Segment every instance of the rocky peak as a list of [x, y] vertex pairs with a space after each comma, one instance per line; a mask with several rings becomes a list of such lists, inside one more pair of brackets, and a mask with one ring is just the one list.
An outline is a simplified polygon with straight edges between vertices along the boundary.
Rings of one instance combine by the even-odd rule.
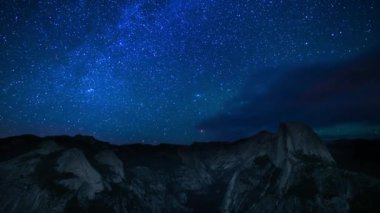
[[329, 152], [327, 148], [318, 135], [314, 132], [312, 128], [302, 123], [296, 122], [289, 122], [287, 123], [282, 123], [279, 128], [277, 146], [282, 148], [285, 155], [289, 157], [296, 157], [302, 155], [318, 158], [325, 161], [330, 162], [334, 162], [334, 160]]
[[291, 162], [298, 161], [302, 159], [315, 159], [330, 163], [335, 162], [324, 144], [319, 137], [313, 130], [312, 128], [302, 123], [296, 122], [289, 122], [285, 123], [281, 123], [273, 141], [271, 141], [268, 149], [267, 150], [268, 154], [276, 165], [284, 169], [290, 176], [291, 170], [289, 167]]

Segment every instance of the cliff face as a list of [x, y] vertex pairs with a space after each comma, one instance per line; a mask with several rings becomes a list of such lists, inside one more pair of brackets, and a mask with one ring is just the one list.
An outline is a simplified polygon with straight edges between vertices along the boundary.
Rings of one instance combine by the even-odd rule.
[[55, 137], [41, 138], [30, 136], [8, 138], [0, 140], [0, 190], [0, 212], [164, 212], [343, 212], [380, 211], [380, 199], [377, 195], [380, 191], [380, 183], [378, 179], [345, 170], [338, 167], [325, 146], [311, 128], [299, 123], [286, 123], [280, 125], [278, 133], [261, 132], [255, 136], [232, 143], [200, 143], [189, 146], [167, 145], [152, 146], [146, 145], [135, 145], [115, 146], [97, 141], [90, 137]]

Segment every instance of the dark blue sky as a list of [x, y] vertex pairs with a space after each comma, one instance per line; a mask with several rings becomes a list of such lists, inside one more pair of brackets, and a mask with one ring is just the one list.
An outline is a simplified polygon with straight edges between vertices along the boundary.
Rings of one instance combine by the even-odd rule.
[[84, 134], [115, 143], [154, 142], [188, 143], [195, 140], [234, 139], [249, 135], [263, 128], [273, 129], [281, 120], [300, 120], [311, 124], [325, 137], [377, 137], [380, 131], [379, 104], [380, 79], [379, 75], [380, 13], [379, 3], [375, 0], [362, 1], [262, 0], [253, 1], [197, 0], [182, 1], [178, 0], [115, 0], [111, 1], [91, 0], [41, 0], [17, 1], [3, 0], [0, 4], [0, 137], [29, 133], [39, 135]]

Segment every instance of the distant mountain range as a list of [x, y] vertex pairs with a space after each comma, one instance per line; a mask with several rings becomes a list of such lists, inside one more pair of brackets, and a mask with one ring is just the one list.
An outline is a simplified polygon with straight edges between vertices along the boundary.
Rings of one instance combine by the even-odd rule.
[[343, 140], [330, 142], [325, 144], [311, 128], [301, 123], [282, 123], [277, 133], [261, 132], [254, 136], [234, 142], [195, 143], [189, 146], [164, 144], [158, 145], [147, 145], [139, 144], [118, 146], [102, 142], [87, 136], [74, 136], [39, 137], [28, 135], [0, 139], [0, 212], [118, 212], [293, 212], [380, 212], [380, 198], [379, 141], [353, 140]]

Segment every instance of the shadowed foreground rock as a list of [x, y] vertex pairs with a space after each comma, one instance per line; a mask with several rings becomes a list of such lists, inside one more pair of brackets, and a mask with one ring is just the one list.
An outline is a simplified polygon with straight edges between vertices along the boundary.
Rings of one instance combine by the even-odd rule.
[[147, 145], [133, 145], [117, 146], [97, 141], [91, 137], [80, 136], [72, 137], [62, 136], [41, 138], [33, 136], [23, 136], [0, 139], [0, 212], [180, 212], [380, 212], [380, 181], [375, 178], [343, 169], [337, 166], [325, 146], [311, 128], [299, 123], [286, 123], [280, 125], [278, 133], [261, 132], [251, 138], [243, 139], [233, 143], [196, 143], [190, 146], [168, 145], [151, 146]]

